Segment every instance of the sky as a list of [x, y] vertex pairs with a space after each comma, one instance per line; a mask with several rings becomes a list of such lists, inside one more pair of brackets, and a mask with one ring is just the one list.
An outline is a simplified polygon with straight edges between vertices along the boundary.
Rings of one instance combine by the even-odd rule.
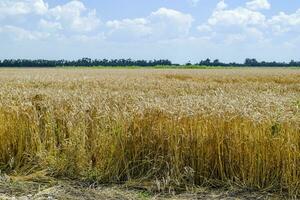
[[300, 0], [295, 0], [0, 0], [0, 59], [20, 58], [29, 59], [78, 59], [84, 57], [103, 59], [125, 58], [140, 59], [169, 59], [175, 63], [196, 62], [206, 58], [217, 59], [224, 62], [243, 62], [245, 58], [255, 58], [260, 61], [281, 61], [300, 60]]

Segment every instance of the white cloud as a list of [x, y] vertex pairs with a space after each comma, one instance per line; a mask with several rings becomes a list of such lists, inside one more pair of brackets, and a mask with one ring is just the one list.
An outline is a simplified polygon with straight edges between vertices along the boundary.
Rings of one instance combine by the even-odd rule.
[[19, 15], [24, 15], [32, 13], [36, 14], [41, 15], [46, 13], [48, 9], [48, 4], [46, 3], [42, 0], [22, 0], [24, 1], [16, 0], [2, 0], [0, 3], [0, 17], [4, 18], [7, 17]]
[[271, 4], [267, 1], [269, 0], [252, 0], [246, 3], [247, 8], [254, 10], [269, 9], [271, 8]]
[[48, 31], [51, 31], [62, 30], [62, 25], [58, 22], [53, 22], [43, 19], [42, 18], [39, 22], [39, 24], [40, 28], [44, 29]]
[[217, 4], [216, 9], [217, 10], [223, 10], [227, 8], [229, 6], [224, 2], [226, 1], [222, 0]]
[[119, 20], [108, 21], [106, 24], [109, 29], [110, 27], [110, 34], [118, 34], [119, 37], [131, 36], [132, 37], [143, 38], [162, 39], [168, 39], [187, 36], [194, 20], [192, 16], [172, 9], [161, 8], [154, 12], [153, 12], [148, 16], [144, 18], [127, 19]]
[[[66, 4], [57, 6], [49, 10], [49, 14], [56, 22], [60, 22], [63, 26], [64, 27], [69, 28], [74, 31], [83, 32], [89, 32], [94, 30], [99, 26], [101, 21], [100, 20], [97, 16], [95, 10], [89, 11], [82, 2], [78, 1], [72, 1]], [[87, 12], [86, 16], [84, 13]]]
[[198, 31], [201, 32], [211, 32], [212, 31], [212, 27], [208, 26], [210, 25], [204, 24], [203, 25], [199, 25], [197, 28]]
[[24, 16], [25, 21], [27, 18], [25, 17], [35, 14], [47, 19], [47, 21], [40, 19], [39, 25], [45, 28], [46, 26], [49, 28], [68, 29], [72, 31], [81, 32], [90, 32], [96, 29], [100, 24], [100, 20], [97, 16], [96, 11], [94, 10], [87, 9], [83, 3], [78, 0], [74, 0], [62, 5], [58, 5], [50, 9], [48, 4], [43, 1], [45, 0], [2, 0], [0, 3], [0, 19], [7, 18], [5, 17]]
[[264, 31], [267, 27], [268, 24], [266, 16], [259, 12], [243, 7], [232, 8], [228, 8], [228, 6], [224, 0], [220, 0], [212, 14], [208, 19], [207, 22], [197, 27], [197, 29], [200, 33], [205, 35], [209, 38], [220, 43], [224, 42], [227, 45], [245, 41], [260, 42], [264, 41], [264, 37], [265, 35]]
[[81, 32], [89, 32], [94, 30], [99, 26], [101, 22], [99, 18], [97, 17], [96, 12], [95, 10], [91, 11], [85, 16], [75, 17], [71, 25], [72, 29]]
[[140, 28], [148, 25], [149, 22], [144, 18], [138, 18], [134, 19], [129, 19], [117, 20], [109, 21], [107, 22], [107, 26], [114, 29], [118, 29], [125, 28], [129, 26], [131, 26], [135, 28], [136, 27], [140, 27]]
[[110, 30], [110, 34], [114, 34], [115, 33], [119, 35], [119, 34], [123, 34], [124, 37], [146, 37], [150, 35], [152, 31], [151, 27], [150, 26], [150, 21], [144, 18], [137, 18], [135, 19], [128, 19], [118, 20], [108, 21], [106, 24], [106, 25]]
[[42, 0], [32, 0], [31, 2], [36, 13], [41, 15], [44, 14], [48, 11], [48, 4], [46, 3]]
[[3, 17], [18, 15], [21, 15], [26, 14], [30, 12], [30, 8], [23, 2], [18, 2], [10, 1], [12, 2], [7, 1], [4, 1], [0, 2], [0, 16]]
[[268, 23], [276, 34], [280, 34], [291, 31], [300, 31], [300, 9], [298, 9], [295, 13], [289, 14], [283, 13], [285, 12], [281, 12], [277, 15], [272, 17], [268, 22]]
[[285, 43], [287, 44], [300, 33], [300, 9], [299, 9], [292, 13], [281, 12], [276, 15], [268, 17], [258, 10], [261, 9], [269, 9], [271, 6], [268, 1], [253, 0], [246, 3], [245, 5], [234, 8], [229, 7], [225, 2], [225, 0], [221, 0], [216, 6], [213, 12], [206, 22], [200, 24], [197, 28], [200, 36], [205, 36], [214, 42], [219, 43], [225, 42], [226, 44], [243, 43], [251, 43], [259, 45], [259, 44], [276, 42]]
[[78, 1], [71, 1], [63, 5], [59, 5], [51, 9], [50, 8], [49, 14], [53, 16], [57, 20], [71, 20], [80, 16], [82, 12], [84, 12], [86, 9], [85, 5], [82, 2]]
[[250, 38], [255, 39], [255, 40], [260, 41], [264, 41], [265, 39], [264, 33], [258, 29], [253, 27], [247, 27], [246, 29], [245, 27], [245, 32], [249, 39]]
[[160, 8], [160, 9], [156, 11], [151, 13], [150, 17], [151, 23], [153, 27], [156, 31], [162, 35], [166, 34], [172, 37], [180, 37], [185, 36], [188, 34], [194, 20], [192, 16], [189, 14], [185, 14], [175, 10], [164, 8]]
[[271, 6], [268, 1], [264, 0], [254, 0], [247, 2], [245, 6], [241, 6], [234, 8], [228, 8], [228, 6], [225, 2], [225, 0], [221, 0], [216, 6], [212, 14], [206, 22], [199, 26], [197, 28], [199, 32], [213, 33], [217, 32], [219, 35], [222, 34], [226, 36], [228, 34], [238, 34], [243, 33], [248, 37], [255, 38], [260, 41], [264, 41], [263, 37], [268, 34], [270, 38], [271, 37], [281, 34], [291, 32], [300, 33], [300, 9], [293, 13], [289, 14], [282, 12], [269, 18], [268, 18], [262, 13], [257, 9], [269, 9]]
[[211, 16], [208, 21], [208, 24], [213, 25], [240, 25], [244, 26], [249, 25], [258, 25], [260, 26], [265, 24], [266, 18], [262, 13], [255, 11], [250, 10], [246, 8], [240, 7], [230, 10], [220, 9], [216, 9]]
[[50, 36], [50, 34], [48, 33], [40, 32], [36, 31], [32, 31], [26, 30], [22, 28], [14, 26], [6, 25], [0, 29], [0, 33], [3, 34], [8, 34], [6, 35], [16, 40], [35, 40], [44, 39]]

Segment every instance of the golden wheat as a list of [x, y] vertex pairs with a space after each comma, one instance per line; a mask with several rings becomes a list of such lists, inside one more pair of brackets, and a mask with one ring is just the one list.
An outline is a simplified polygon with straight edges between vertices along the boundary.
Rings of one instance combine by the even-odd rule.
[[155, 183], [160, 190], [197, 185], [224, 186], [234, 184], [246, 187], [286, 193], [295, 197], [300, 195], [300, 73], [298, 69], [252, 69], [178, 70], [140, 69], [131, 70], [119, 69], [102, 69], [98, 70], [88, 69], [29, 69], [25, 70], [1, 69], [0, 74], [0, 168], [8, 173], [31, 174], [45, 169], [49, 175], [96, 181], [103, 183], [120, 183], [134, 181]]

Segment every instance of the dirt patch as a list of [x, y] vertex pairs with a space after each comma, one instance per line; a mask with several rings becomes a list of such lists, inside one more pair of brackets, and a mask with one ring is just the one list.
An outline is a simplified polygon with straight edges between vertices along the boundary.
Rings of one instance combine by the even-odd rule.
[[44, 180], [40, 182], [38, 181], [16, 181], [8, 177], [0, 179], [0, 200], [102, 200], [133, 200], [137, 199], [142, 200], [154, 200], [158, 199], [167, 200], [177, 200], [181, 199], [185, 200], [202, 199], [224, 200], [243, 199], [281, 199], [285, 197], [271, 194], [264, 192], [252, 192], [240, 189], [231, 189], [226, 191], [222, 190], [215, 190], [204, 188], [197, 188], [193, 189], [193, 192], [177, 194], [170, 194], [160, 193], [156, 194], [149, 192], [146, 190], [139, 190], [128, 187], [124, 185], [114, 185], [106, 186], [102, 185], [98, 186], [86, 185], [85, 183], [70, 181], [49, 179], [48, 181]]

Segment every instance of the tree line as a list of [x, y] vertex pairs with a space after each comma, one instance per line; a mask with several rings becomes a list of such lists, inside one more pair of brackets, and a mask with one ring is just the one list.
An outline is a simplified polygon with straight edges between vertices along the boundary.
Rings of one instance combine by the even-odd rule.
[[168, 60], [162, 60], [164, 59], [156, 60], [143, 60], [121, 59], [110, 59], [112, 60], [105, 59], [101, 59], [103, 60], [97, 59], [83, 58], [81, 59], [75, 60], [69, 61], [71, 60], [48, 60], [40, 59], [36, 60], [22, 59], [7, 59], [0, 61], [0, 67], [67, 67], [69, 66], [80, 67], [107, 66], [158, 66], [162, 65], [164, 66], [168, 66], [172, 65], [172, 62]]
[[[209, 58], [205, 60], [201, 60], [199, 63], [195, 63], [194, 65], [205, 66], [222, 66], [227, 67], [225, 66], [236, 67], [249, 67], [247, 66], [256, 67], [300, 67], [300, 61], [296, 61], [292, 60], [289, 62], [278, 62], [274, 61], [270, 62], [262, 61], [260, 62], [255, 59], [246, 58], [244, 62], [245, 63], [239, 63], [233, 62], [227, 63], [221, 62], [217, 59], [212, 61]], [[185, 65], [192, 65], [194, 64], [188, 63]]]
[[[10, 59], [0, 60], [0, 67], [66, 67], [70, 66], [79, 67], [109, 66], [139, 66], [143, 67], [166, 66], [181, 66], [178, 64], [172, 63], [171, 61], [166, 59], [154, 60], [143, 60], [121, 59], [110, 59], [112, 60], [104, 59], [97, 59], [83, 58], [76, 60], [51, 60], [39, 59], [35, 60], [25, 59]], [[244, 63], [240, 63], [232, 62], [228, 63], [220, 62], [217, 58], [216, 60], [212, 60], [208, 59], [202, 60], [200, 62], [194, 63], [189, 62], [184, 65], [189, 66], [210, 66], [214, 67], [218, 66], [229, 67], [245, 67], [249, 66], [256, 67], [300, 67], [300, 61], [295, 61], [293, 60], [289, 62], [274, 62], [276, 61], [270, 62], [262, 61], [260, 62], [255, 59], [251, 59], [249, 58], [245, 59]]]

